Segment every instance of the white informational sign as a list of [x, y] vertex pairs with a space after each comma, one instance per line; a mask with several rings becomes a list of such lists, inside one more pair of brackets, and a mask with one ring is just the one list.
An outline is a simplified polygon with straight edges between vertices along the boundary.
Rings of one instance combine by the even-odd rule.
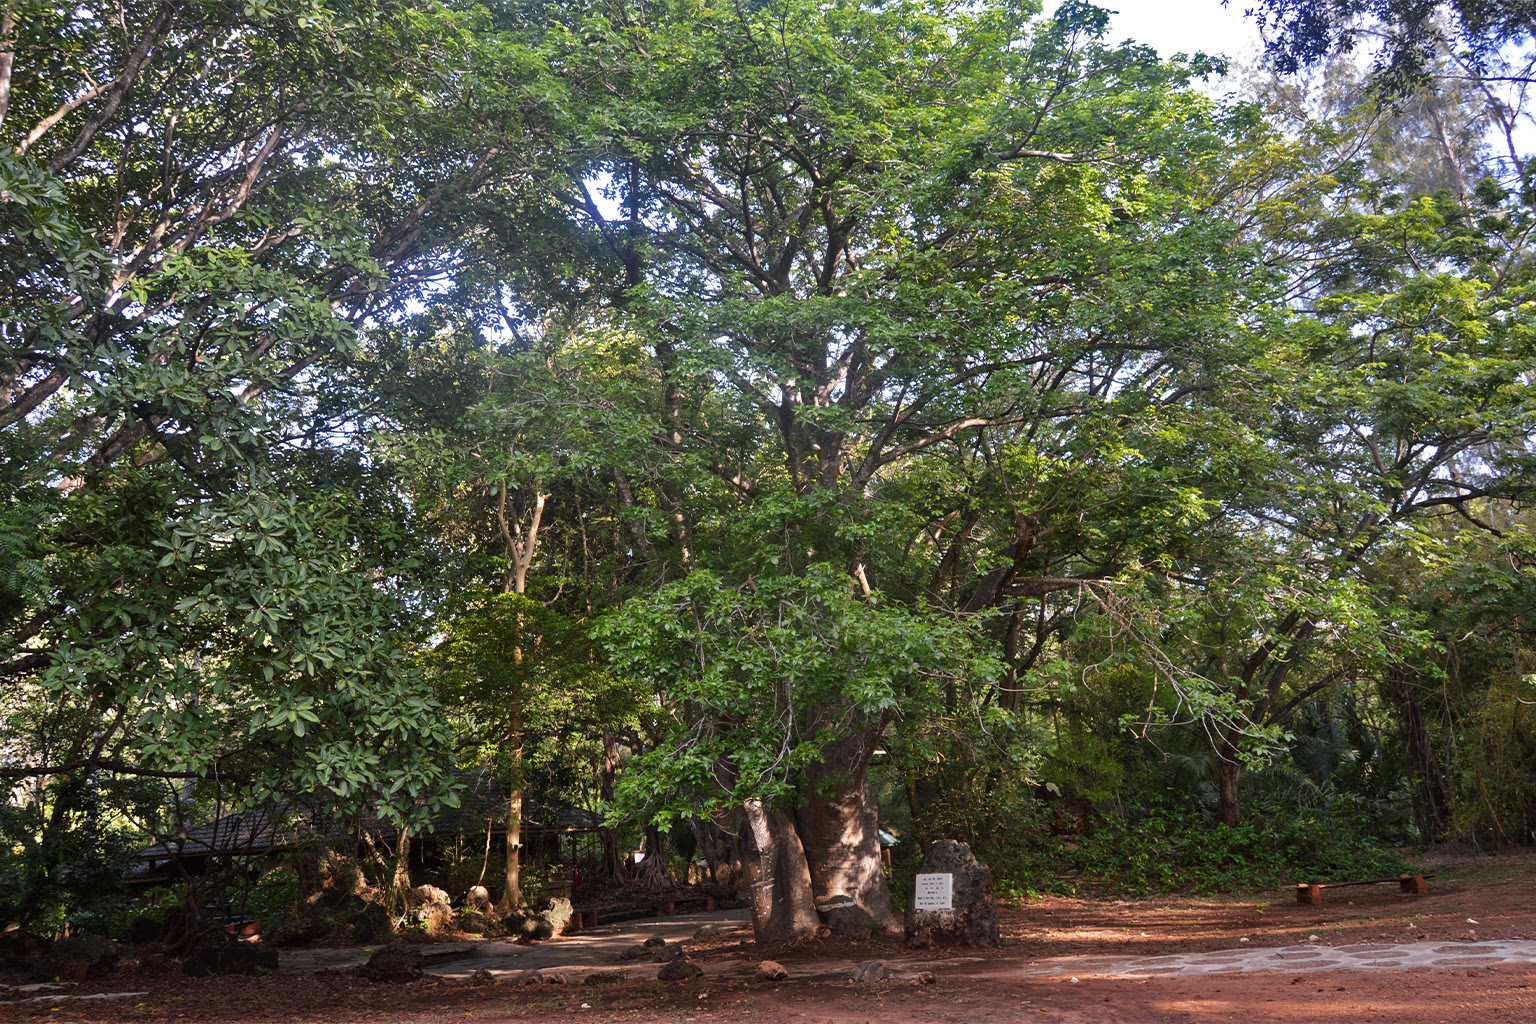
[[916, 874], [915, 896], [913, 905], [916, 910], [952, 910], [953, 875], [949, 873]]

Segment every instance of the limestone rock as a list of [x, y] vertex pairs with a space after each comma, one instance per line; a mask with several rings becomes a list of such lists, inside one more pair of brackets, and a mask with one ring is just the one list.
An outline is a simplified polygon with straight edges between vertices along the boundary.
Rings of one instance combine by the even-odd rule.
[[878, 960], [860, 962], [850, 972], [850, 977], [853, 981], [861, 983], [870, 983], [887, 979], [891, 976], [892, 972], [885, 962]]
[[485, 934], [493, 929], [493, 922], [488, 918], [472, 908], [467, 907], [458, 911], [454, 917], [454, 927], [459, 931], [471, 934]]
[[45, 981], [57, 975], [56, 971], [52, 970], [44, 958], [38, 957], [27, 958], [11, 957], [0, 957], [0, 985], [19, 985]]
[[450, 904], [449, 894], [443, 889], [430, 885], [423, 885], [412, 888], [407, 899], [414, 905], [435, 904], [439, 903], [446, 905]]
[[703, 976], [703, 970], [685, 957], [679, 957], [664, 965], [658, 972], [657, 979], [663, 981], [677, 981], [686, 980]]
[[352, 941], [359, 944], [368, 944], [385, 940], [393, 933], [394, 923], [389, 914], [381, 905], [370, 904], [351, 916], [346, 925]]
[[868, 938], [879, 926], [874, 917], [850, 896], [840, 895], [820, 905], [818, 909], [825, 924], [832, 933], [854, 938]]
[[924, 948], [936, 945], [992, 946], [998, 944], [998, 912], [994, 901], [990, 870], [975, 859], [967, 844], [949, 840], [942, 840], [932, 844], [926, 852], [919, 870], [920, 874], [949, 873], [952, 877], [952, 910], [919, 910], [909, 904], [905, 920], [905, 942], [915, 948]]
[[789, 972], [780, 963], [770, 960], [766, 960], [759, 963], [756, 972], [756, 979], [760, 981], [780, 981], [789, 978]]
[[616, 959], [623, 961], [653, 959], [655, 958], [655, 952], [652, 947], [640, 944], [636, 944], [621, 950], [616, 955]]
[[563, 897], [542, 899], [535, 907], [535, 913], [544, 926], [540, 929], [549, 931], [548, 938], [563, 934], [574, 912], [571, 901]]
[[447, 930], [453, 926], [456, 913], [446, 901], [442, 902], [433, 901], [424, 904], [416, 908], [413, 913], [417, 921], [428, 934], [438, 934]]
[[489, 916], [493, 909], [493, 903], [486, 888], [480, 885], [470, 886], [464, 900], [464, 906], [482, 915]]
[[397, 940], [383, 947], [373, 954], [368, 961], [357, 969], [359, 976], [372, 981], [405, 981], [417, 979], [422, 975], [422, 954], [409, 943]]
[[541, 901], [529, 910], [512, 912], [503, 920], [509, 936], [523, 941], [546, 940], [562, 934], [573, 916], [573, 910], [570, 900], [563, 898], [546, 899]]
[[697, 889], [701, 892], [717, 901], [736, 901], [741, 898], [736, 886], [709, 882], [698, 884]]

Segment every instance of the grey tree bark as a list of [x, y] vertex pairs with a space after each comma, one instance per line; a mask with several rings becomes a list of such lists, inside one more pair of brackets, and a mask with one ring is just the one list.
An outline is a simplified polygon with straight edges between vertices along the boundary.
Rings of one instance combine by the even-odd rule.
[[807, 783], [802, 789], [802, 802], [795, 812], [797, 830], [802, 842], [817, 904], [821, 906], [842, 896], [850, 899], [870, 917], [872, 927], [886, 927], [891, 923], [892, 912], [888, 885], [884, 874], [878, 830], [878, 807], [868, 779], [868, 765], [880, 733], [874, 727], [829, 748], [824, 762], [807, 772]]
[[815, 904], [812, 881], [804, 848], [792, 817], [784, 811], [768, 807], [759, 800], [751, 800], [744, 803], [745, 816], [758, 854], [759, 878], [751, 887], [750, 898], [755, 939], [760, 943], [779, 943], [797, 940], [814, 934], [820, 923]]

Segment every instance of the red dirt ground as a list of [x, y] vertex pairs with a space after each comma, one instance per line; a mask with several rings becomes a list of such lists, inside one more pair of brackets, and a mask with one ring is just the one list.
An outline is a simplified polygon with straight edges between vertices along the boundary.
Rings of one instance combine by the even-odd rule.
[[790, 981], [775, 983], [714, 979], [679, 983], [633, 982], [608, 986], [477, 987], [431, 979], [403, 985], [375, 985], [342, 975], [196, 979], [123, 973], [89, 984], [100, 991], [149, 990], [149, 996], [128, 1003], [0, 1004], [0, 1022], [266, 1022], [297, 1024], [470, 1022], [492, 1024], [570, 1020], [587, 1024], [731, 1024], [772, 1020], [776, 1024], [976, 1024], [993, 1021], [1049, 1021], [1079, 1024], [1212, 1024], [1219, 1021], [1324, 1024], [1339, 1022], [1446, 1022], [1450, 1024], [1531, 1024], [1536, 1021], [1536, 965], [1368, 972], [1256, 973], [1127, 980], [1120, 979], [1020, 976], [1033, 960], [1076, 955], [1144, 955], [1224, 949], [1299, 944], [1315, 934], [1322, 943], [1536, 939], [1536, 855], [1441, 858], [1427, 897], [1402, 896], [1389, 886], [1343, 890], [1319, 907], [1298, 906], [1288, 891], [1224, 899], [1168, 898], [1123, 901], [1051, 898], [1008, 906], [1003, 911], [1004, 945], [967, 964], [935, 964], [933, 985], [892, 980], [863, 986], [825, 975], [825, 963], [914, 956], [896, 942], [831, 940], [765, 952], [731, 943], [693, 946], [695, 960], [706, 965], [737, 961], [744, 967], [766, 953], [789, 968]]

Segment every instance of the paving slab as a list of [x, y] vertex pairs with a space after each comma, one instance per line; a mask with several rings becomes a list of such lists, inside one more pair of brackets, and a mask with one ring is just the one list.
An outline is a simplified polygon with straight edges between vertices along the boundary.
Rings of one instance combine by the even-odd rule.
[[1501, 966], [1505, 965], [1536, 966], [1536, 940], [1506, 940], [1456, 943], [1428, 942], [1393, 944], [1375, 943], [1333, 946], [1317, 944], [1145, 957], [1063, 957], [1034, 961], [1012, 973], [1034, 976], [1066, 975], [1122, 978], [1183, 976], [1243, 972], [1296, 973], [1326, 971], [1368, 971]]
[[[1018, 964], [972, 956], [938, 960], [916, 957], [887, 958], [885, 962], [897, 978], [927, 971], [983, 972], [1036, 977], [1148, 978], [1259, 972], [1384, 971], [1422, 968], [1461, 969], [1507, 965], [1536, 966], [1536, 940], [1446, 942], [1440, 941], [1395, 944], [1378, 942], [1333, 946], [1316, 943], [1135, 957], [1065, 956]], [[742, 909], [628, 921], [543, 942], [520, 944], [503, 938], [421, 945], [425, 973], [449, 979], [465, 979], [483, 969], [499, 982], [558, 981], [571, 984], [652, 978], [676, 945], [698, 935], [751, 937], [750, 912]], [[351, 969], [364, 963], [379, 946], [353, 948], [280, 951], [279, 972], [292, 973]], [[847, 973], [855, 962], [822, 960], [792, 968], [798, 979], [823, 978]], [[757, 966], [754, 959], [703, 964], [708, 977], [750, 976]], [[632, 955], [651, 937], [666, 940], [660, 957]]]

